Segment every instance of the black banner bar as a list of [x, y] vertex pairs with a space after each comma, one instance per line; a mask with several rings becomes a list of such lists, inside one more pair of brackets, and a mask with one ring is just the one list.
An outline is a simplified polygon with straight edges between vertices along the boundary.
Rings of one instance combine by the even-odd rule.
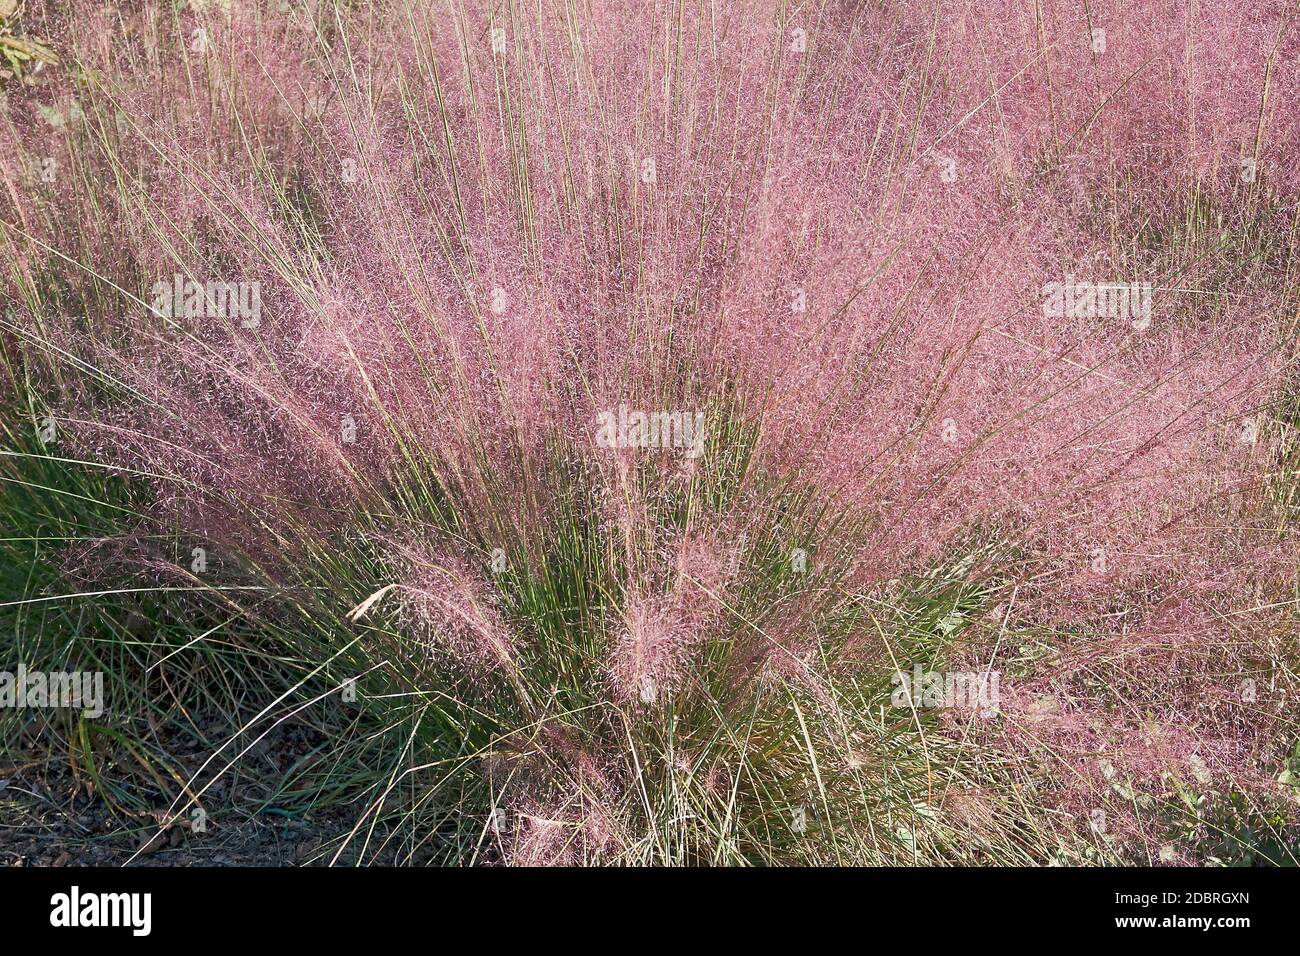
[[7, 934], [112, 938], [127, 945], [145, 941], [185, 942], [255, 938], [260, 943], [338, 945], [341, 933], [410, 930], [417, 919], [428, 930], [477, 925], [493, 933], [532, 932], [559, 920], [586, 933], [650, 922], [646, 928], [687, 917], [715, 923], [720, 934], [736, 930], [737, 915], [752, 917], [815, 928], [866, 917], [874, 922], [896, 920], [931, 943], [948, 939], [973, 943], [992, 934], [1043, 930], [1068, 939], [1140, 937], [1175, 940], [1194, 934], [1227, 942], [1257, 928], [1283, 935], [1294, 931], [1294, 874], [1273, 869], [877, 869], [798, 871], [535, 870], [299, 869], [31, 869], [0, 869], [0, 909]]

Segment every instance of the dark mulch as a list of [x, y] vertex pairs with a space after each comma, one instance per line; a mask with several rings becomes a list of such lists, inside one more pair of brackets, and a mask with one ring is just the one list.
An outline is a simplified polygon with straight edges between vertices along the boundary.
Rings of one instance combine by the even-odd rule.
[[[28, 728], [17, 745], [0, 754], [0, 866], [284, 866], [329, 864], [354, 825], [358, 807], [338, 806], [292, 813], [274, 805], [252, 770], [284, 771], [303, 758], [314, 743], [305, 728], [288, 726], [278, 728], [246, 756], [243, 765], [215, 780], [201, 796], [205, 815], [196, 821], [191, 810], [164, 831], [159, 826], [180, 787], [171, 780], [168, 792], [125, 763], [100, 770], [116, 784], [118, 800], [109, 801], [91, 786], [84, 771], [75, 773], [66, 751], [57, 746], [62, 735], [45, 728]], [[172, 768], [188, 781], [210, 752], [180, 740], [169, 751]], [[356, 863], [355, 851], [348, 846], [338, 857], [337, 864]], [[364, 862], [382, 864], [372, 846]], [[136, 801], [120, 799], [127, 790]]]

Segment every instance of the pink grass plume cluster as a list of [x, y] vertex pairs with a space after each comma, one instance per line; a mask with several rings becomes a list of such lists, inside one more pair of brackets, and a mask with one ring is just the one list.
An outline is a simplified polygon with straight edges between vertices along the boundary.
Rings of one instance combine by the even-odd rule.
[[[7, 355], [22, 364], [76, 455], [138, 471], [153, 493], [146, 524], [208, 542], [249, 580], [298, 594], [329, 557], [363, 539], [373, 558], [364, 590], [339, 589], [337, 617], [386, 587], [364, 616], [478, 692], [503, 677], [521, 726], [466, 736], [465, 748], [509, 751], [487, 779], [511, 821], [502, 858], [524, 863], [576, 863], [631, 852], [646, 777], [680, 775], [696, 814], [726, 814], [727, 787], [765, 792], [752, 767], [714, 765], [706, 733], [654, 768], [628, 738], [660, 719], [741, 720], [764, 755], [764, 694], [793, 685], [842, 745], [843, 691], [912, 667], [902, 634], [953, 641], [951, 666], [1001, 673], [999, 717], [946, 714], [934, 733], [988, 749], [1034, 803], [1072, 820], [1057, 843], [1146, 861], [1181, 861], [1160, 815], [1185, 789], [1298, 811], [1277, 770], [1295, 739], [1295, 632], [1296, 159], [1300, 158], [1300, 24], [1286, 3], [835, 3], [806, 8], [765, 0], [661, 6], [628, 2], [395, 4], [347, 11], [313, 0], [284, 13], [238, 0], [225, 4], [131, 4], [119, 11], [29, 3], [42, 35], [62, 37], [64, 66], [8, 93], [0, 121]], [[904, 616], [900, 585], [987, 547], [965, 575], [989, 605], [940, 629]], [[913, 794], [967, 835], [1006, 826], [992, 780]], [[621, 409], [697, 428], [682, 441], [601, 441], [601, 426]], [[818, 780], [793, 757], [770, 766], [816, 812]], [[216, 310], [207, 282], [256, 285], [239, 309]], [[159, 309], [156, 283], [204, 292], [192, 309]], [[825, 650], [838, 627], [855, 629], [844, 653]], [[1144, 286], [1122, 310], [1111, 286]], [[850, 756], [844, 774], [886, 773]]]

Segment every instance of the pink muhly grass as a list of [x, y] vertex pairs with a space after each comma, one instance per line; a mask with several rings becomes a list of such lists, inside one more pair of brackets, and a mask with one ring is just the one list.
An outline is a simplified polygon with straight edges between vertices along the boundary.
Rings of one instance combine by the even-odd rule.
[[627, 599], [622, 624], [610, 650], [609, 669], [614, 693], [619, 700], [647, 706], [661, 704], [678, 686], [694, 650], [707, 639], [723, 606], [727, 584], [736, 575], [730, 560], [722, 555], [714, 535], [690, 534], [675, 543], [673, 567], [667, 572], [673, 584], [668, 595], [632, 594]]
[[628, 702], [638, 701], [647, 706], [659, 703], [675, 686], [690, 651], [692, 635], [688, 624], [682, 620], [669, 602], [637, 596], [629, 599], [622, 633], [614, 640], [609, 663], [614, 691], [619, 699]]
[[491, 602], [491, 591], [485, 581], [462, 562], [446, 556], [427, 556], [408, 547], [400, 549], [399, 612], [406, 634], [423, 644], [431, 654], [449, 658], [455, 671], [476, 676], [498, 671], [514, 676], [519, 663], [514, 635]]
[[[805, 21], [778, 2], [684, 5], [678, 23], [631, 3], [499, 9], [473, 0], [444, 16], [417, 4], [344, 18], [367, 43], [320, 45], [340, 12], [324, 2], [260, 25], [239, 3], [230, 15], [177, 13], [183, 31], [206, 27], [214, 54], [190, 54], [161, 8], [87, 12], [67, 51], [105, 77], [82, 91], [64, 76], [16, 94], [3, 113], [4, 239], [24, 370], [56, 409], [77, 452], [151, 475], [153, 523], [217, 542], [249, 575], [299, 595], [346, 532], [379, 545], [377, 580], [339, 590], [337, 614], [391, 583], [398, 632], [471, 683], [507, 674], [528, 722], [567, 684], [585, 682], [609, 766], [623, 768], [615, 711], [649, 715], [690, 692], [695, 667], [720, 644], [730, 691], [793, 684], [838, 707], [820, 652], [828, 616], [958, 556], [976, 530], [1007, 546], [996, 570], [1006, 629], [1051, 648], [1003, 682], [1002, 718], [976, 733], [1077, 816], [1117, 785], [1093, 764], [1101, 752], [1127, 785], [1162, 801], [1194, 755], [1215, 785], [1270, 791], [1287, 690], [1254, 708], [1231, 698], [1293, 626], [1295, 535], [1267, 491], [1295, 434], [1269, 410], [1295, 373], [1281, 318], [1294, 312], [1289, 237], [1296, 197], [1300, 31], [1282, 3], [1232, 4], [1196, 16], [1173, 2], [1070, 4], [835, 5]], [[548, 778], [508, 795], [522, 822], [505, 855], [522, 862], [577, 862], [621, 844], [623, 775], [612, 770], [597, 802]], [[596, 415], [617, 406], [704, 411], [712, 437], [736, 420], [755, 425], [739, 488], [726, 487], [719, 458], [595, 447]], [[778, 578], [793, 594], [763, 591], [747, 530], [770, 521], [783, 569], [798, 529], [781, 506], [805, 486], [828, 511], [856, 522], [844, 579]], [[255, 329], [231, 319], [163, 322], [147, 307], [153, 282], [176, 275], [260, 282], [266, 315]], [[1044, 314], [1045, 284], [1148, 280], [1156, 288], [1150, 322]], [[28, 183], [14, 158], [42, 150], [99, 190]], [[497, 578], [460, 556], [500, 546], [525, 565]], [[455, 525], [456, 547], [403, 543], [435, 514]], [[83, 98], [87, 126], [48, 130], [39, 107], [67, 109]], [[990, 637], [969, 666], [1011, 666], [1006, 642]], [[566, 770], [598, 746], [540, 742]], [[82, 264], [56, 297], [46, 273], [67, 268], [50, 249]], [[959, 811], [984, 826], [986, 790]], [[1128, 819], [1127, 840], [1151, 850], [1141, 819]], [[142, 546], [138, 561], [155, 572], [168, 564]], [[1258, 442], [1238, 437], [1257, 418], [1267, 426]], [[67, 22], [50, 3], [35, 14], [51, 25]], [[565, 591], [564, 560], [584, 586]]]

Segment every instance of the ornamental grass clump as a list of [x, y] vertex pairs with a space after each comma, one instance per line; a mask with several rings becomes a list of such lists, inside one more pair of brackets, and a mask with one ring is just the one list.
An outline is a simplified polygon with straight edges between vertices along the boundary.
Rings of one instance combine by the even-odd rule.
[[[1297, 24], [1285, 5], [1231, 4], [1211, 18], [1167, 3], [1070, 5], [695, 3], [241, 3], [78, 10], [28, 3], [32, 27], [59, 41], [60, 66], [7, 98], [0, 114], [7, 452], [14, 566], [4, 604], [23, 655], [114, 655], [121, 617], [136, 635], [109, 668], [110, 683], [168, 682], [149, 705], [170, 720], [193, 694], [233, 715], [226, 739], [168, 795], [172, 819], [191, 813], [271, 726], [306, 720], [332, 740], [332, 756], [288, 771], [275, 802], [349, 808], [356, 824], [325, 858], [449, 863], [600, 864], [1207, 862], [1245, 826], [1265, 859], [1294, 862], [1298, 794], [1287, 764], [1297, 740], [1295, 283]], [[58, 634], [78, 607], [106, 623]]]

